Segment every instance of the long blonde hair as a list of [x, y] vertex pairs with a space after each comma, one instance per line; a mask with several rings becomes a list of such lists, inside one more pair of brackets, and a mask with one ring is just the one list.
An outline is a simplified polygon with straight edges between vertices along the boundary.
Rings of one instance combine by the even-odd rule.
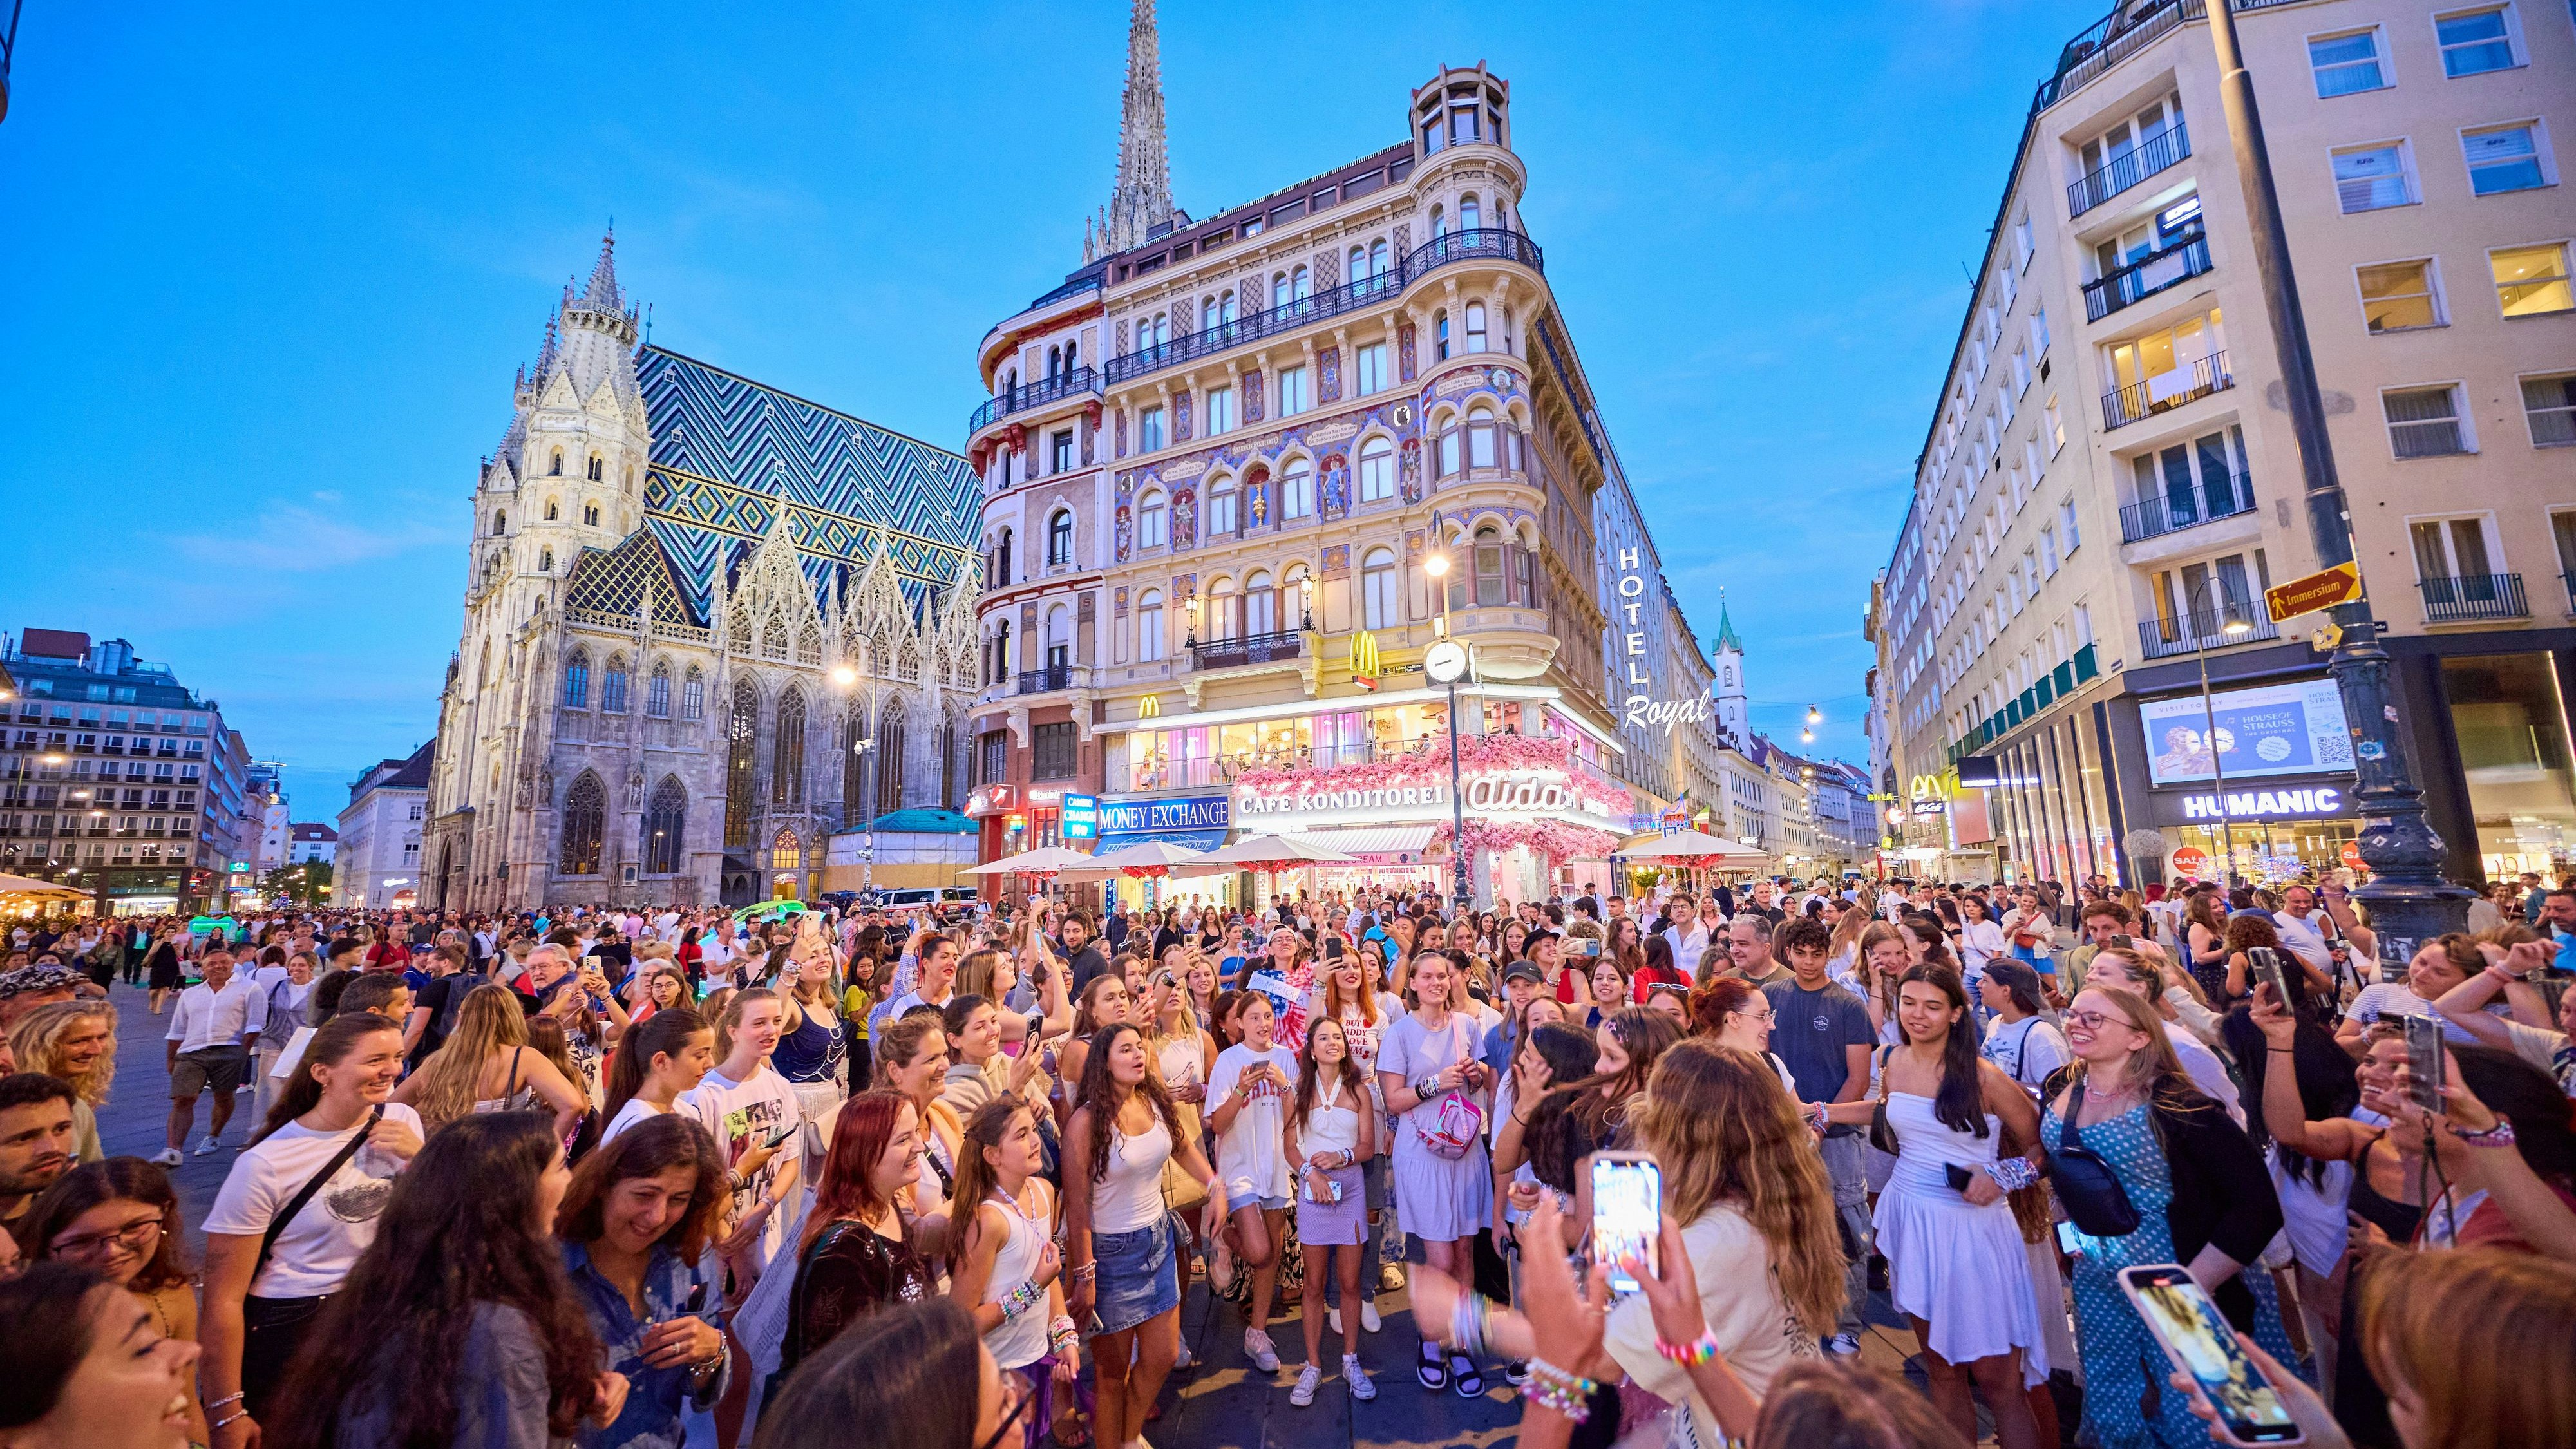
[[529, 1045], [526, 1017], [514, 992], [494, 982], [470, 990], [459, 1008], [456, 1026], [441, 1046], [426, 1059], [416, 1073], [419, 1084], [411, 1102], [427, 1129], [470, 1113], [477, 1098], [481, 1069], [496, 1051]]
[[[14, 1028], [8, 1038], [21, 1072], [44, 1072], [64, 1080], [82, 1101], [95, 1108], [105, 1103], [115, 1075], [118, 1052], [116, 1034], [118, 1015], [116, 1008], [103, 999], [88, 999], [45, 1004], [30, 1011]], [[54, 1053], [61, 1038], [78, 1022], [94, 1018], [103, 1021], [109, 1034], [105, 1047], [86, 1073], [75, 1078], [55, 1068]]]
[[1704, 1038], [1692, 1038], [1663, 1051], [1649, 1080], [1642, 1110], [1632, 1114], [1637, 1137], [1662, 1166], [1667, 1211], [1686, 1225], [1721, 1203], [1735, 1208], [1757, 1229], [1768, 1247], [1782, 1300], [1803, 1333], [1820, 1336], [1830, 1333], [1845, 1301], [1845, 1260], [1837, 1228], [1832, 1186], [1797, 1106], [1766, 1059]]
[[[2113, 1087], [2135, 1087], [2159, 1109], [2180, 1111], [2209, 1101], [2183, 1067], [2169, 1037], [2169, 1029], [2149, 999], [2133, 991], [2113, 987], [2086, 989], [2113, 1003], [2128, 1026], [2146, 1036], [2148, 1044], [2130, 1057], [2123, 1079]], [[2081, 1092], [2089, 1077], [2091, 1065], [2079, 1056], [2072, 1062], [2067, 1091], [2071, 1094]], [[2154, 974], [2136, 954], [2106, 949], [2102, 955], [2124, 955], [2141, 968]]]

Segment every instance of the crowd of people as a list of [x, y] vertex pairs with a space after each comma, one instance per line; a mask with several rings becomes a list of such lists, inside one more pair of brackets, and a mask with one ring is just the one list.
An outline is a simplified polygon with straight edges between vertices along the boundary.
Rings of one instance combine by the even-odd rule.
[[[1240, 1323], [1244, 1359], [1304, 1410], [1330, 1392], [1363, 1416], [1386, 1374], [1468, 1400], [1518, 1388], [1524, 1444], [2095, 1446], [2211, 1443], [2212, 1390], [2171, 1368], [2135, 1291], [2136, 1269], [2186, 1272], [2310, 1443], [2387, 1446], [2576, 1444], [2576, 885], [2492, 892], [2476, 927], [2391, 960], [2344, 883], [2121, 889], [1825, 881], [1563, 897], [1450, 913], [1436, 897], [1374, 892], [1094, 913], [1040, 897], [946, 912], [569, 909], [498, 917], [285, 911], [249, 921], [27, 923], [0, 944], [1, 1449], [353, 1449], [357, 1446], [1141, 1446], [1185, 1351], [1179, 1309], [1195, 1279]], [[117, 1036], [142, 1020], [164, 1040], [167, 1142], [153, 1158], [104, 1155], [96, 1121], [117, 1081]], [[1594, 1224], [1593, 1169], [1642, 1159], [1657, 1170], [1655, 1251], [1611, 1260]], [[1873, 1301], [1892, 1304], [1926, 1373], [1927, 1395], [1862, 1364]], [[229, 1153], [193, 1262], [171, 1167]], [[1390, 1293], [1411, 1313], [1407, 1343], [1373, 1348]]]

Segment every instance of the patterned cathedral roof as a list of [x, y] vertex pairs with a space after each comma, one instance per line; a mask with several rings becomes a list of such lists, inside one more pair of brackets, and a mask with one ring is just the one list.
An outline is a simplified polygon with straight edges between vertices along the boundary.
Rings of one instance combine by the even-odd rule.
[[[662, 348], [638, 348], [635, 365], [653, 440], [645, 493], [646, 521], [693, 621], [705, 624], [715, 584], [768, 534], [781, 507], [818, 601], [881, 554], [891, 559], [914, 606], [953, 580], [977, 544], [981, 486], [964, 457]], [[623, 584], [623, 612], [632, 612], [642, 582]], [[619, 576], [650, 577], [631, 563]]]

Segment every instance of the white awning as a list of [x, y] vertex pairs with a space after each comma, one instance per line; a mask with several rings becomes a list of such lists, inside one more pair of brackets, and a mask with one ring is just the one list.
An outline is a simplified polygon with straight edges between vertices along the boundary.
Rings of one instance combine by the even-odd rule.
[[1280, 833], [1283, 838], [1355, 856], [1403, 854], [1419, 854], [1430, 844], [1437, 827], [1429, 824], [1407, 825], [1318, 830], [1309, 832]]

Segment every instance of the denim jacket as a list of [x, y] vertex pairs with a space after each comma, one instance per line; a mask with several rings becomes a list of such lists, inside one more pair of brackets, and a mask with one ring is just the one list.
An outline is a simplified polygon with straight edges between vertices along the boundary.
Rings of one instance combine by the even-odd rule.
[[625, 1375], [631, 1388], [620, 1417], [603, 1430], [584, 1421], [577, 1434], [582, 1449], [681, 1449], [685, 1439], [684, 1416], [688, 1408], [708, 1409], [723, 1395], [733, 1367], [729, 1347], [725, 1363], [696, 1396], [690, 1394], [691, 1371], [687, 1364], [652, 1370], [642, 1363], [641, 1341], [650, 1327], [688, 1314], [692, 1295], [697, 1294], [701, 1306], [695, 1315], [720, 1328], [724, 1326], [717, 1287], [666, 1243], [653, 1247], [641, 1286], [646, 1315], [638, 1319], [621, 1289], [592, 1266], [586, 1244], [565, 1243], [563, 1249], [568, 1274], [605, 1349], [603, 1369]]

